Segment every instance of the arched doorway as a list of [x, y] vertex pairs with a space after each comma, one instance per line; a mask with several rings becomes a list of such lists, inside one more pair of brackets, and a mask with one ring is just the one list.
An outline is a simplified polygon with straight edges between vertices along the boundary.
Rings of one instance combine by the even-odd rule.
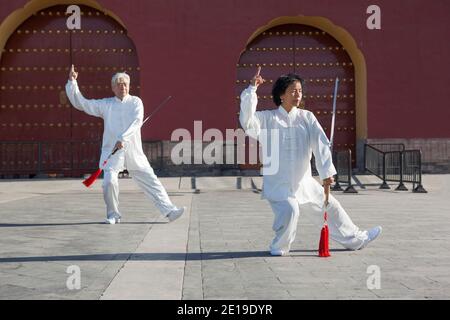
[[[315, 114], [328, 136], [330, 136], [333, 95], [336, 76], [340, 79], [337, 101], [337, 106], [334, 142], [335, 150], [351, 149], [353, 158], [351, 162], [355, 163], [357, 132], [356, 82], [355, 67], [352, 59], [343, 45], [327, 32], [312, 25], [296, 23], [274, 23], [273, 27], [266, 28], [253, 36], [240, 56], [237, 66], [236, 92], [239, 105], [239, 93], [249, 85], [249, 81], [254, 74], [258, 65], [262, 66], [262, 75], [269, 82], [258, 89], [259, 105], [257, 110], [271, 109], [275, 108], [271, 95], [272, 84], [280, 75], [292, 72], [296, 73], [305, 79], [305, 86], [303, 102], [303, 107], [311, 111]], [[243, 169], [256, 167], [244, 165]]]
[[24, 21], [9, 37], [3, 50], [0, 63], [0, 125], [2, 174], [24, 174], [47, 173], [63, 174], [67, 176], [78, 176], [97, 168], [103, 128], [102, 119], [89, 116], [73, 108], [68, 101], [65, 92], [65, 85], [68, 78], [69, 66], [73, 63], [79, 73], [78, 81], [83, 95], [88, 98], [101, 98], [111, 96], [110, 79], [115, 72], [126, 71], [132, 78], [131, 94], [139, 96], [139, 62], [134, 44], [121, 24], [101, 11], [88, 6], [80, 5], [81, 13], [81, 30], [69, 31], [66, 26], [66, 13], [67, 5], [56, 5], [35, 12]]

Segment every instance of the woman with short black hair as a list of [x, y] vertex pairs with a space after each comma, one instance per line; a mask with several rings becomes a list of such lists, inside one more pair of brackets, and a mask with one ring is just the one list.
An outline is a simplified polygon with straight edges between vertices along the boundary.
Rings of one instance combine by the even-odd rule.
[[[324, 189], [312, 176], [310, 161], [314, 152], [316, 167], [324, 187], [328, 188], [333, 182], [333, 176], [337, 173], [333, 164], [328, 139], [319, 123], [312, 112], [298, 108], [302, 100], [304, 85], [304, 80], [295, 74], [284, 75], [277, 79], [272, 90], [273, 101], [278, 108], [273, 110], [256, 111], [258, 100], [256, 92], [258, 86], [266, 82], [261, 76], [259, 67], [248, 88], [241, 93], [240, 123], [248, 135], [260, 141], [263, 148], [269, 148], [262, 154], [271, 154], [271, 161], [269, 166], [263, 162], [263, 184], [262, 197], [269, 201], [275, 216], [273, 226], [275, 236], [270, 247], [271, 255], [280, 256], [288, 254], [296, 234], [299, 212], [306, 212], [314, 218], [318, 226], [322, 226], [325, 200]], [[328, 225], [331, 238], [350, 250], [356, 250], [364, 247], [381, 233], [382, 228], [378, 226], [366, 231], [360, 230], [352, 221], [340, 204], [333, 196], [329, 194], [329, 200], [326, 209], [328, 216]]]

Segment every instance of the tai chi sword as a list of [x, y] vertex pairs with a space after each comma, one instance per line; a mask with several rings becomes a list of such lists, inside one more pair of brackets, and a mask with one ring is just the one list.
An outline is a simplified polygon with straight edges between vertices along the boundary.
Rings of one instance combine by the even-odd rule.
[[338, 89], [339, 79], [340, 78], [336, 77], [335, 84], [333, 100], [333, 104], [332, 119], [330, 135], [330, 145], [331, 153], [333, 149], [334, 131], [335, 124], [336, 110], [337, 91]]
[[[330, 135], [330, 146], [331, 154], [333, 151], [334, 129], [335, 127], [336, 107], [337, 95], [339, 80], [338, 76], [337, 78], [336, 76], [335, 85], [333, 99], [333, 104], [332, 119]], [[325, 205], [328, 206], [329, 200], [330, 189], [330, 185], [326, 185], [328, 186], [325, 186]]]

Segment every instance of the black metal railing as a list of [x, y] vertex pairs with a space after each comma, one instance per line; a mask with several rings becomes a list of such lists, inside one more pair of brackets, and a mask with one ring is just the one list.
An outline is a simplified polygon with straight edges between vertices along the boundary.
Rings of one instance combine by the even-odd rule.
[[426, 191], [423, 187], [422, 182], [422, 172], [421, 151], [419, 150], [406, 150], [402, 152], [402, 172], [403, 182], [408, 182], [413, 184], [413, 191], [415, 192], [426, 193]]
[[380, 143], [374, 143], [376, 144], [371, 143], [370, 146], [374, 147], [374, 148], [383, 152], [403, 151], [405, 150], [405, 145], [402, 143], [388, 143], [384, 144]]
[[413, 183], [413, 192], [426, 192], [422, 185], [422, 175], [421, 150], [405, 150], [404, 144], [365, 144], [364, 155], [365, 170], [373, 174], [382, 180], [380, 187], [380, 189], [391, 189], [387, 182], [397, 182], [399, 183], [396, 190], [404, 191], [408, 190], [404, 183], [406, 182]]
[[[32, 176], [58, 174], [65, 176], [80, 176], [95, 171], [98, 167], [101, 149], [101, 141], [59, 141], [55, 142], [41, 141], [0, 141], [0, 177], [8, 177], [18, 175], [28, 175]], [[171, 144], [159, 141], [146, 141], [142, 143], [144, 152], [154, 169], [161, 172], [165, 170], [178, 175], [195, 174], [195, 168], [189, 168], [185, 166], [179, 168], [171, 162]], [[351, 150], [333, 152], [333, 161], [338, 173], [335, 178], [336, 183], [332, 190], [339, 190], [341, 184], [346, 184], [345, 192], [356, 192], [352, 184], [352, 173]], [[223, 143], [223, 165], [212, 165], [218, 169], [212, 174], [219, 174], [224, 170], [228, 170], [232, 173], [239, 174], [239, 167], [237, 163], [237, 143]], [[402, 153], [406, 163], [402, 168], [403, 172], [402, 179], [407, 182], [412, 182], [421, 186], [421, 175], [420, 166], [414, 165], [410, 159], [420, 159], [420, 154], [414, 151]], [[385, 177], [393, 179], [398, 173], [395, 155], [388, 152], [381, 155], [385, 167], [380, 170], [385, 172]], [[197, 170], [209, 169], [211, 165], [201, 165]], [[227, 156], [234, 160], [234, 164], [227, 164]], [[314, 158], [312, 164], [312, 171], [316, 172]], [[195, 150], [191, 150], [192, 164]], [[233, 155], [227, 154], [233, 150]], [[379, 151], [375, 156], [380, 157]], [[231, 148], [228, 151], [227, 145]], [[373, 167], [378, 168], [379, 164]], [[381, 176], [378, 169], [377, 173]]]
[[[97, 170], [99, 162], [101, 150], [101, 141], [59, 141], [55, 142], [41, 141], [0, 141], [0, 177], [9, 177], [47, 175], [57, 175], [77, 177], [91, 172]], [[177, 175], [191, 174], [196, 169], [186, 170], [187, 166], [178, 166], [172, 163], [171, 158], [171, 145], [160, 140], [155, 141], [143, 141], [142, 144], [144, 153], [148, 159], [155, 171], [162, 172], [165, 170]], [[227, 164], [227, 153], [232, 151], [235, 154], [231, 155], [235, 164], [237, 160], [236, 144], [223, 143], [223, 164], [211, 165], [206, 166], [202, 163], [201, 168], [210, 167], [226, 169], [236, 169], [237, 166], [233, 164]], [[193, 165], [195, 155], [194, 148], [192, 145], [190, 161]], [[126, 170], [122, 175], [126, 175]]]
[[77, 176], [97, 169], [100, 153], [101, 141], [56, 141], [52, 142], [46, 141], [0, 141], [0, 175], [28, 175], [51, 174], [61, 174], [71, 176]]
[[156, 170], [161, 170], [164, 166], [164, 146], [163, 141], [159, 140], [155, 140], [157, 141], [143, 141], [142, 144], [144, 153], [151, 164], [152, 168]]
[[39, 143], [33, 142], [0, 142], [0, 174], [6, 174], [10, 173], [19, 174], [31, 174], [39, 172], [41, 148]]
[[[343, 191], [346, 193], [358, 193], [354, 187], [352, 183], [352, 175], [353, 171], [352, 164], [352, 154], [350, 149], [346, 150], [338, 151], [333, 151], [333, 162], [335, 166], [337, 173], [335, 176], [335, 184], [332, 188], [333, 191]], [[344, 190], [343, 190], [340, 183], [348, 185]]]
[[[337, 173], [334, 177], [335, 183], [332, 188], [333, 191], [344, 191], [344, 193], [358, 193], [354, 187], [352, 183], [352, 174], [353, 170], [352, 165], [352, 159], [351, 150], [349, 149], [347, 150], [333, 151], [333, 163], [336, 169]], [[311, 167], [313, 176], [319, 175], [319, 174], [316, 168], [314, 154], [311, 160]], [[347, 186], [344, 190], [340, 184], [346, 184]]]

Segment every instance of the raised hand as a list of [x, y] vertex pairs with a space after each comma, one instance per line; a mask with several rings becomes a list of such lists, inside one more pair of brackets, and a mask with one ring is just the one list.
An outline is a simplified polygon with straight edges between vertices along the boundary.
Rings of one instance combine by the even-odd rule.
[[258, 66], [257, 72], [250, 82], [251, 84], [252, 85], [257, 87], [261, 84], [265, 82], [267, 80], [264, 80], [260, 74], [261, 68], [261, 66]]
[[69, 80], [76, 80], [78, 75], [78, 72], [76, 72], [73, 64], [72, 63], [69, 75]]

